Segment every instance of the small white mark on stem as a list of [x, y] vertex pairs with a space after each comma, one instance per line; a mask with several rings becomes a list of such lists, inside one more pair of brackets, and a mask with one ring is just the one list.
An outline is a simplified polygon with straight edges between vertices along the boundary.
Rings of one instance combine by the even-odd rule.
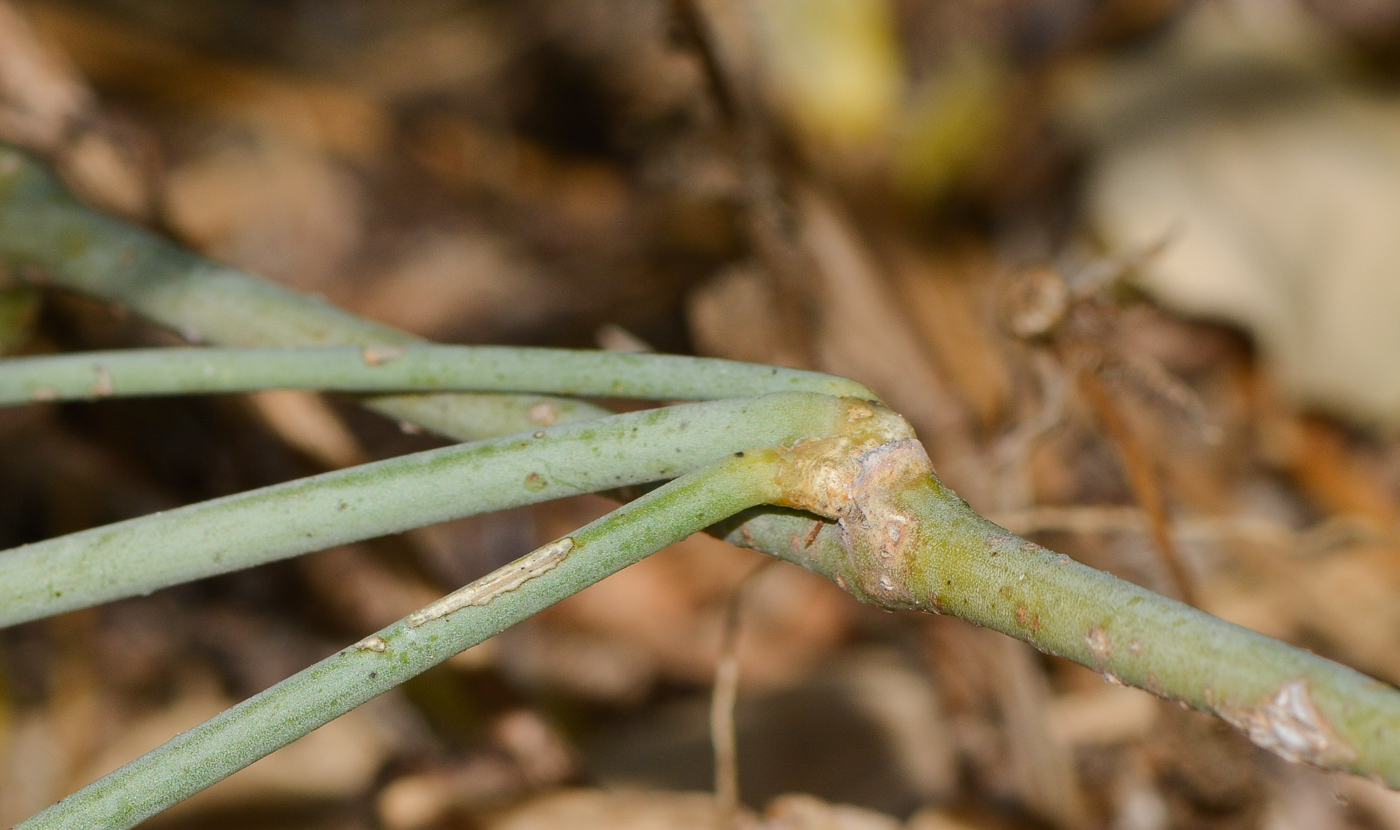
[[95, 380], [91, 390], [92, 395], [99, 398], [111, 396], [114, 392], [114, 383], [110, 372], [106, 367], [99, 365], [94, 366]]
[[1257, 745], [1293, 762], [1301, 761], [1319, 766], [1329, 766], [1354, 760], [1356, 751], [1331, 729], [1324, 716], [1313, 702], [1307, 680], [1300, 678], [1285, 683], [1271, 697], [1252, 706], [1237, 708], [1221, 705], [1216, 707], [1220, 716], [1242, 731]]
[[364, 363], [371, 366], [379, 366], [401, 358], [406, 353], [407, 348], [403, 346], [369, 346], [362, 349], [361, 357]]
[[565, 537], [548, 544], [421, 609], [406, 617], [406, 624], [413, 629], [467, 607], [487, 605], [502, 595], [515, 590], [558, 566], [568, 556], [574, 545], [573, 538]]
[[60, 394], [57, 390], [50, 387], [40, 387], [35, 389], [32, 395], [32, 399], [37, 402], [51, 401], [60, 399]]
[[1102, 627], [1094, 626], [1087, 631], [1084, 639], [1096, 666], [1102, 666], [1112, 655], [1114, 647], [1111, 637]]
[[368, 651], [376, 653], [381, 653], [385, 651], [387, 647], [387, 641], [382, 637], [375, 635], [371, 635], [354, 644], [353, 649], [360, 651]]
[[557, 408], [554, 404], [547, 402], [540, 402], [530, 407], [528, 411], [528, 416], [532, 422], [538, 425], [547, 427], [553, 424], [557, 419], [559, 414]]

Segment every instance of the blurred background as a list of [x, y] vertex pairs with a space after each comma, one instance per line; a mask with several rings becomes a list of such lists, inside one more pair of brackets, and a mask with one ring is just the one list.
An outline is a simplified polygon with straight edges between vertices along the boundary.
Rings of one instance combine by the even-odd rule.
[[[157, 228], [206, 254], [435, 340], [689, 353], [820, 369], [865, 381], [914, 424], [945, 481], [992, 519], [1078, 559], [1393, 682], [1400, 670], [1400, 3], [1393, 0], [296, 0], [0, 0], [0, 139], [42, 154], [86, 201]], [[808, 572], [698, 536], [619, 574], [335, 722], [149, 823], [160, 828], [677, 828], [725, 826], [712, 807], [708, 706], [728, 605], [740, 584], [738, 760], [748, 826], [874, 830], [1400, 829], [1400, 798], [1364, 781], [1284, 764], [1220, 724], [958, 620], [872, 611]], [[451, 589], [611, 509], [595, 496], [430, 527], [12, 629], [0, 641], [0, 826], [17, 821], [168, 738]], [[275, 392], [247, 397], [32, 406], [0, 412], [0, 548], [441, 443], [330, 397]], [[177, 342], [118, 309], [25, 285], [0, 276], [0, 352], [22, 354]]]

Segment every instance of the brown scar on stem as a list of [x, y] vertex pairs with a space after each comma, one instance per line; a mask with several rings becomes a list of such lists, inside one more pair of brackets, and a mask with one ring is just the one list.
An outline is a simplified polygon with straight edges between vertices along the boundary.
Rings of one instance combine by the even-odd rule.
[[1019, 624], [1028, 629], [1033, 633], [1038, 633], [1041, 627], [1041, 624], [1039, 615], [1031, 611], [1026, 604], [1020, 603], [1016, 610], [1016, 618]]
[[742, 537], [749, 548], [756, 548], [757, 545], [746, 523], [740, 525], [739, 530]]
[[1093, 659], [1093, 663], [1096, 670], [1101, 670], [1111, 656], [1114, 650], [1114, 645], [1108, 633], [1102, 628], [1097, 625], [1087, 630], [1084, 639], [1085, 643]]
[[502, 595], [515, 590], [532, 580], [554, 569], [568, 556], [574, 545], [572, 537], [565, 537], [548, 544], [411, 614], [406, 619], [407, 627], [416, 628], [467, 607], [487, 605]]
[[802, 546], [805, 549], [810, 547], [815, 542], [819, 535], [824, 523], [820, 520], [815, 520], [811, 529], [807, 535]]
[[1306, 677], [1287, 681], [1274, 692], [1250, 705], [1234, 706], [1219, 701], [1212, 707], [1220, 717], [1245, 734], [1255, 744], [1291, 762], [1300, 762], [1324, 768], [1334, 768], [1356, 761], [1356, 749], [1335, 732], [1312, 700], [1310, 685]]
[[407, 348], [403, 346], [369, 346], [362, 349], [361, 356], [364, 363], [371, 366], [379, 366], [401, 358], [406, 353]]
[[892, 498], [913, 483], [933, 477], [933, 465], [906, 420], [884, 407], [864, 401], [849, 401], [845, 415], [846, 427], [836, 435], [805, 440], [780, 451], [776, 481], [782, 494], [779, 505], [806, 510], [839, 523], [844, 559], [829, 576], [854, 587], [856, 596], [884, 607], [918, 607], [906, 573], [915, 566], [916, 551], [911, 550], [919, 521]]

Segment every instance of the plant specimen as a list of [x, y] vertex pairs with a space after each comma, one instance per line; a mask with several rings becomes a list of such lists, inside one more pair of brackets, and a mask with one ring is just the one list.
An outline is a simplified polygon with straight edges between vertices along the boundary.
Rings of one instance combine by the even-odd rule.
[[[1370, 776], [1400, 787], [1400, 692], [1359, 673], [1102, 573], [1019, 538], [979, 516], [940, 482], [909, 425], [860, 384], [819, 374], [693, 358], [523, 349], [436, 347], [196, 256], [144, 230], [79, 205], [27, 156], [0, 148], [0, 258], [59, 287], [105, 299], [215, 348], [179, 348], [12, 359], [0, 362], [0, 403], [294, 387], [364, 393], [369, 408], [468, 443], [303, 479], [0, 552], [0, 624], [12, 624], [306, 552], [452, 518], [585, 492], [665, 481], [639, 498], [347, 647], [171, 741], [24, 822], [19, 828], [130, 827], [473, 644], [677, 540], [702, 530], [824, 574], [860, 599], [884, 608], [943, 612], [1004, 632], [1126, 683], [1217, 715], [1286, 759]], [[695, 401], [618, 415], [570, 395]]]

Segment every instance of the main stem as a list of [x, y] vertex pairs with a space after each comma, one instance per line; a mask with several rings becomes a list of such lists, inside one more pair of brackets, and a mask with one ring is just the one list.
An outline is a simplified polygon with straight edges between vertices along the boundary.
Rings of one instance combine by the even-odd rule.
[[980, 516], [937, 480], [920, 444], [910, 438], [878, 444], [800, 444], [785, 454], [789, 459], [780, 478], [784, 504], [820, 513], [840, 522], [808, 545], [754, 537], [751, 526], [730, 534], [825, 574], [859, 597], [878, 606], [946, 613], [1002, 632], [1094, 669], [1111, 681], [1136, 686], [1223, 718], [1259, 745], [1291, 761], [1369, 776], [1400, 789], [1400, 691], [1351, 669], [1179, 603], [1022, 539]]

